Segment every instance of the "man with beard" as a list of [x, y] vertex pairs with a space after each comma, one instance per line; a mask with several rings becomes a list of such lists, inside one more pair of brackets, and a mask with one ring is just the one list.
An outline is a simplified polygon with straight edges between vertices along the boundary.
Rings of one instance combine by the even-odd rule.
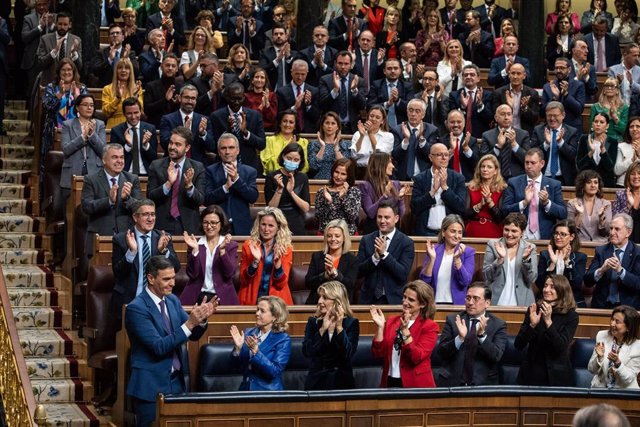
[[109, 45], [99, 51], [89, 65], [90, 72], [97, 81], [96, 85], [102, 87], [111, 83], [113, 79], [113, 73], [120, 58], [129, 58], [132, 63], [134, 70], [134, 74], [138, 79], [139, 73], [139, 68], [138, 61], [135, 54], [129, 45], [123, 45], [124, 38], [122, 26], [116, 24], [111, 24], [108, 29], [109, 39]]
[[250, 58], [254, 60], [258, 59], [261, 51], [264, 47], [264, 34], [263, 23], [252, 16], [254, 5], [253, 0], [242, 0], [240, 10], [240, 15], [229, 19], [228, 24], [226, 29], [228, 37], [228, 46], [232, 46], [237, 43], [243, 44], [248, 50], [250, 54]]
[[442, 23], [450, 38], [458, 38], [459, 34], [464, 31], [464, 12], [460, 10], [456, 10], [456, 7], [458, 0], [445, 0], [445, 6], [439, 9]]
[[112, 128], [110, 135], [110, 142], [118, 144], [124, 147], [125, 154], [125, 159], [124, 170], [135, 175], [147, 175], [151, 162], [157, 159], [157, 145], [156, 130], [155, 126], [141, 120], [142, 112], [141, 104], [137, 98], [130, 97], [124, 100], [122, 104], [123, 113], [125, 117], [126, 121]]
[[200, 76], [195, 76], [187, 82], [198, 89], [198, 96], [195, 108], [195, 111], [208, 117], [214, 111], [218, 109], [222, 104], [222, 90], [225, 84], [225, 76], [219, 69], [219, 62], [216, 54], [209, 52], [204, 52], [199, 58], [201, 72]]
[[489, 127], [492, 118], [491, 107], [491, 94], [485, 91], [479, 86], [480, 80], [480, 70], [476, 65], [471, 64], [463, 67], [462, 72], [464, 88], [450, 93], [448, 106], [449, 110], [458, 109], [465, 115], [465, 133], [470, 132], [472, 136], [479, 138]]
[[37, 51], [37, 56], [38, 66], [42, 73], [40, 81], [44, 84], [51, 82], [56, 78], [56, 69], [60, 60], [64, 58], [69, 58], [74, 62], [78, 70], [82, 70], [82, 42], [79, 37], [69, 33], [72, 26], [72, 20], [70, 15], [66, 13], [59, 13], [56, 17], [56, 32], [43, 35], [40, 40]]
[[288, 85], [291, 80], [291, 65], [298, 55], [298, 52], [292, 50], [290, 45], [287, 40], [287, 30], [282, 24], [275, 22], [272, 31], [272, 38], [273, 46], [262, 50], [259, 63], [259, 67], [265, 70], [271, 84], [271, 90], [277, 90]]
[[516, 63], [511, 66], [509, 72], [509, 84], [497, 89], [493, 92], [493, 97], [494, 115], [497, 107], [503, 104], [507, 104], [512, 108], [513, 114], [513, 128], [520, 129], [527, 131], [530, 135], [533, 131], [533, 128], [538, 124], [539, 118], [539, 96], [536, 90], [523, 84], [527, 76], [524, 66]]
[[426, 104], [426, 108], [424, 121], [437, 127], [441, 134], [446, 132], [445, 124], [447, 116], [447, 99], [442, 96], [442, 91], [439, 82], [439, 76], [436, 70], [425, 70], [422, 74], [422, 92], [418, 93], [416, 97], [420, 97]]
[[212, 130], [207, 117], [198, 113], [194, 112], [198, 93], [197, 89], [193, 85], [187, 84], [181, 88], [179, 97], [180, 107], [178, 111], [165, 115], [161, 119], [159, 128], [160, 134], [160, 143], [166, 154], [172, 134], [172, 130], [179, 126], [183, 126], [191, 131], [194, 137], [190, 144], [190, 152], [189, 157], [202, 163], [207, 163], [206, 153], [213, 153], [215, 148], [213, 141]]
[[[22, 25], [21, 37], [24, 48], [20, 69], [26, 71], [27, 75], [27, 81], [26, 94], [29, 99], [38, 73], [40, 68], [37, 63], [37, 57], [36, 53], [42, 36], [54, 32], [56, 28], [55, 19], [55, 14], [49, 12], [49, 0], [36, 0], [33, 12], [25, 16]], [[18, 10], [16, 4], [16, 19]]]
[[[555, 63], [556, 79], [545, 84], [543, 88], [542, 103], [542, 109], [546, 112], [546, 105], [552, 101], [560, 102], [563, 106], [566, 113], [565, 123], [570, 126], [576, 129], [579, 137], [582, 132], [582, 114], [586, 100], [585, 88], [583, 82], [568, 78], [571, 70], [571, 61], [566, 58], [558, 58]], [[573, 185], [573, 180], [572, 182], [566, 185]]]
[[172, 130], [168, 146], [168, 157], [153, 161], [149, 169], [149, 177], [147, 189], [147, 196], [156, 203], [158, 214], [158, 226], [162, 229], [175, 235], [181, 235], [185, 231], [190, 234], [198, 234], [202, 232], [199, 211], [200, 205], [204, 203], [204, 188], [205, 180], [204, 167], [201, 162], [188, 158], [187, 153], [190, 149], [193, 138], [192, 132], [187, 127], [179, 126]]
[[182, 87], [183, 81], [182, 77], [176, 77], [178, 69], [178, 59], [173, 53], [167, 53], [162, 61], [161, 70], [161, 78], [150, 83], [146, 84], [144, 95], [144, 110], [147, 117], [147, 121], [157, 127], [159, 126], [162, 116], [178, 110], [180, 101], [178, 94]]
[[243, 109], [244, 98], [244, 86], [238, 82], [234, 82], [225, 88], [223, 95], [227, 103], [227, 106], [214, 111], [210, 118], [212, 129], [214, 144], [223, 133], [231, 133], [238, 139], [240, 146], [240, 158], [243, 164], [250, 166], [257, 170], [259, 175], [262, 175], [262, 165], [257, 152], [263, 150], [266, 146], [266, 139], [262, 117], [258, 112], [251, 109]]
[[367, 106], [370, 108], [375, 105], [381, 105], [387, 110], [387, 121], [390, 128], [395, 128], [398, 124], [407, 121], [407, 102], [414, 97], [413, 87], [411, 83], [400, 79], [401, 74], [400, 61], [394, 58], [386, 59], [384, 70], [385, 78], [373, 82], [367, 97]]
[[329, 45], [340, 51], [347, 50], [351, 52], [355, 50], [357, 46], [357, 41], [361, 31], [364, 29], [364, 21], [356, 17], [357, 7], [357, 0], [342, 0], [342, 15], [331, 19], [328, 26], [329, 36]]
[[495, 49], [494, 40], [492, 34], [482, 29], [480, 23], [480, 12], [473, 10], [466, 13], [465, 18], [465, 32], [459, 35], [459, 39], [463, 47], [464, 54], [464, 58], [469, 60], [474, 64], [481, 68], [489, 68], [491, 59]]

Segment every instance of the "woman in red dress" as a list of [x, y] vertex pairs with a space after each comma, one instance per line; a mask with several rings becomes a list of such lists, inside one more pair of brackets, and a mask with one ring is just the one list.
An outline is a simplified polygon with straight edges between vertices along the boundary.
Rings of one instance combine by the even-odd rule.
[[492, 154], [487, 154], [481, 158], [476, 167], [473, 178], [468, 185], [468, 198], [466, 214], [467, 222], [465, 237], [494, 238], [498, 238], [502, 236], [502, 216], [500, 208], [500, 201], [503, 191], [507, 186], [502, 177], [498, 159]]
[[244, 107], [258, 111], [262, 116], [265, 131], [274, 131], [276, 119], [278, 111], [278, 100], [275, 92], [269, 90], [270, 84], [267, 74], [263, 68], [256, 68], [252, 77], [250, 85], [245, 93], [245, 100]]

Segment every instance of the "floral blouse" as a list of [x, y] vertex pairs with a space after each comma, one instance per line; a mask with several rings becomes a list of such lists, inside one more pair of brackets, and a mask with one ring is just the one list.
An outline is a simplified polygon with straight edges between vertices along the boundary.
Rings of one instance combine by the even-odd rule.
[[334, 219], [342, 219], [346, 221], [348, 225], [350, 234], [353, 235], [357, 232], [358, 226], [359, 211], [361, 206], [361, 191], [354, 186], [349, 188], [344, 196], [340, 197], [338, 191], [329, 191], [332, 198], [332, 203], [328, 202], [324, 195], [325, 188], [320, 189], [317, 193], [315, 202], [316, 216], [319, 222], [319, 230], [323, 232], [327, 224]]

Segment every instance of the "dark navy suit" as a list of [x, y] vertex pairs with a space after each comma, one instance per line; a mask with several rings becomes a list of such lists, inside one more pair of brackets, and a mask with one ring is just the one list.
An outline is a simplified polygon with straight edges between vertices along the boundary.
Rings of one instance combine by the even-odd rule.
[[[502, 77], [501, 72], [506, 68], [506, 58], [503, 54], [502, 56], [492, 59], [487, 82], [497, 89], [510, 83], [508, 76]], [[514, 59], [515, 63], [524, 65], [527, 76], [524, 82], [525, 85], [529, 85], [531, 72], [530, 71], [529, 61], [527, 58], [516, 55]]]
[[[473, 137], [480, 138], [485, 131], [489, 130], [491, 121], [493, 120], [492, 107], [492, 93], [484, 89], [482, 97], [484, 108], [479, 113], [474, 95], [472, 110], [471, 122], [472, 128], [471, 132]], [[459, 109], [465, 116], [465, 120], [469, 120], [466, 109], [461, 107], [461, 97], [462, 91], [467, 89], [459, 89], [461, 90], [452, 91], [449, 96], [448, 110]]]
[[[140, 121], [138, 124], [139, 132], [140, 153], [144, 167], [148, 174], [150, 163], [158, 158], [157, 151], [157, 141], [156, 128], [151, 124]], [[127, 122], [124, 122], [112, 128], [110, 135], [110, 143], [116, 143], [126, 147], [125, 133], [129, 126]], [[132, 152], [125, 149], [125, 163], [124, 170], [129, 172], [132, 162]], [[149, 146], [146, 151], [142, 146], [142, 141], [145, 131], [151, 132], [152, 136], [149, 142]]]
[[[618, 39], [616, 36], [610, 33], [605, 33], [605, 55], [606, 67], [608, 68], [614, 65], [622, 62], [622, 57]], [[596, 52], [593, 32], [584, 36], [584, 40], [588, 47], [587, 62], [595, 65], [595, 58]]]
[[[398, 91], [398, 101], [394, 104], [397, 123], [390, 123], [391, 127], [397, 125], [403, 122], [407, 121], [407, 104], [414, 96], [413, 88], [411, 83], [399, 79], [393, 82]], [[384, 105], [389, 99], [389, 93], [390, 91], [388, 85], [391, 83], [385, 78], [374, 81], [371, 85], [367, 98], [367, 107], [370, 108], [374, 105]], [[390, 107], [386, 109], [388, 114]]]
[[[196, 160], [202, 163], [207, 164], [205, 152], [215, 153], [215, 148], [213, 138], [213, 134], [211, 122], [207, 119], [206, 134], [202, 137], [199, 132], [200, 122], [206, 117], [198, 113], [194, 112], [190, 114], [191, 118], [191, 124], [190, 129], [194, 136], [192, 141], [190, 150], [191, 154], [191, 159]], [[184, 125], [180, 109], [172, 113], [162, 116], [159, 127], [160, 135], [160, 143], [166, 154], [168, 152], [168, 146], [171, 136], [171, 132], [174, 128]]]
[[[308, 106], [303, 102], [301, 107], [303, 111], [303, 123], [297, 123], [302, 132], [307, 133], [315, 133], [318, 129], [318, 122], [322, 112], [319, 108], [318, 101], [319, 92], [317, 88], [309, 84], [305, 83], [302, 91], [310, 91], [312, 99], [311, 102]], [[295, 104], [297, 86], [292, 81], [291, 83], [277, 90], [276, 92], [278, 99], [278, 111], [290, 110]]]
[[[429, 155], [431, 146], [439, 141], [438, 134], [438, 128], [433, 125], [423, 122], [423, 131], [422, 135], [417, 135], [415, 159], [417, 160], [420, 171], [424, 171], [431, 166]], [[410, 145], [405, 151], [402, 147], [402, 142], [404, 138], [401, 124], [391, 129], [394, 136], [394, 145], [392, 155], [395, 167], [394, 174], [396, 179], [404, 181], [410, 181], [413, 177], [407, 176], [407, 169], [408, 153], [411, 148]], [[420, 139], [423, 138], [426, 142], [423, 147], [420, 147]], [[406, 124], [409, 130], [409, 123]], [[416, 170], [414, 174], [420, 172]]]
[[[242, 136], [238, 137], [240, 144], [240, 158], [243, 164], [253, 167], [262, 175], [262, 164], [258, 156], [257, 151], [263, 150], [266, 146], [266, 139], [262, 117], [257, 111], [242, 107], [241, 111], [245, 112], [247, 124], [246, 128], [250, 135], [247, 140]], [[213, 152], [217, 152], [217, 142], [219, 138], [224, 132], [233, 132], [229, 127], [228, 118], [231, 113], [229, 108], [224, 107], [215, 111], [210, 117], [209, 121], [212, 127], [212, 136], [215, 148]]]
[[[564, 143], [558, 150], [559, 157], [558, 159], [562, 174], [562, 179], [565, 185], [575, 185], [575, 180], [577, 173], [576, 163], [579, 140], [579, 131], [570, 126], [564, 125], [565, 133], [563, 137]], [[535, 127], [531, 137], [530, 144], [531, 148], [536, 147], [540, 148], [544, 152], [545, 158], [545, 165], [543, 171], [543, 175], [548, 167], [550, 167], [549, 150], [544, 147], [545, 136], [544, 134], [546, 126], [544, 123]]]
[[[582, 114], [586, 100], [586, 95], [584, 83], [573, 79], [568, 79], [569, 85], [567, 96], [560, 95], [558, 101], [562, 103], [565, 109], [565, 115], [564, 123], [575, 128], [579, 132], [578, 135], [582, 134]], [[545, 117], [545, 109], [547, 104], [554, 99], [549, 82], [543, 86], [542, 103], [540, 113], [543, 118]], [[560, 86], [558, 80], [554, 80], [554, 82], [560, 91]]]
[[327, 68], [322, 68], [318, 66], [314, 67], [312, 63], [316, 49], [315, 44], [300, 51], [301, 58], [308, 62], [309, 72], [306, 79], [306, 82], [316, 87], [318, 86], [320, 78], [325, 75], [333, 73], [334, 58], [338, 51], [335, 48], [325, 45], [324, 50], [324, 54], [323, 61]]
[[[181, 18], [176, 14], [172, 12], [170, 16], [173, 22], [174, 31], [172, 35], [169, 31], [164, 31], [165, 34], [166, 46], [169, 46], [173, 41], [173, 53], [180, 56], [180, 46], [183, 46], [187, 44], [187, 40], [184, 34], [184, 30]], [[147, 18], [146, 25], [147, 34], [152, 30], [157, 28], [162, 30], [162, 15], [160, 11], [151, 15]]]

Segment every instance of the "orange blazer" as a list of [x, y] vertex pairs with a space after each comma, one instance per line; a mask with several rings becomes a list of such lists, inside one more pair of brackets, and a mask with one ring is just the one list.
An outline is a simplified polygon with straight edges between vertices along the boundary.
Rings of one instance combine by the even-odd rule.
[[[260, 281], [264, 264], [264, 259], [261, 259], [256, 272], [253, 276], [249, 276], [249, 267], [254, 260], [249, 247], [249, 239], [243, 243], [240, 267], [240, 289], [238, 293], [239, 300], [241, 305], [254, 305], [256, 304]], [[292, 263], [292, 246], [289, 246], [286, 253], [282, 256], [282, 266], [284, 273], [279, 279], [275, 280], [272, 269], [269, 287], [269, 295], [277, 296], [283, 299], [287, 305], [292, 305], [293, 303], [288, 283], [290, 270]]]

